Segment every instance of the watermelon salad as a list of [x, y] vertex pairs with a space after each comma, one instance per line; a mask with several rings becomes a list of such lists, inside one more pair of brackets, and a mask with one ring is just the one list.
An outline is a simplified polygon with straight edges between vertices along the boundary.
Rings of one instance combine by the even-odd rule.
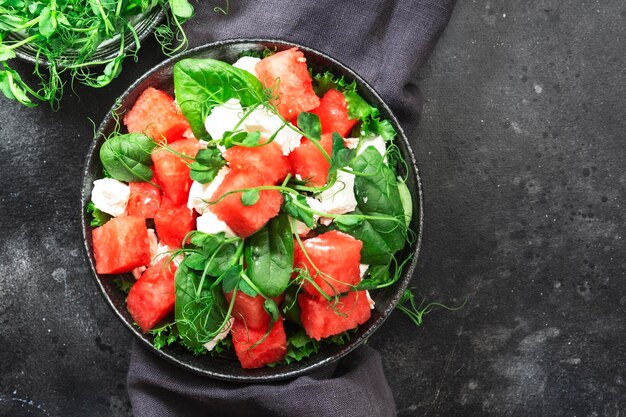
[[103, 169], [102, 178], [94, 181], [88, 211], [91, 216], [93, 251], [96, 273], [111, 276], [127, 294], [127, 309], [140, 330], [153, 335], [156, 349], [178, 342], [196, 354], [234, 350], [243, 368], [257, 368], [304, 359], [330, 343], [345, 344], [358, 326], [368, 321], [375, 306], [369, 292], [395, 284], [407, 260], [396, 256], [415, 236], [409, 226], [412, 214], [411, 194], [401, 174], [406, 167], [393, 140], [396, 133], [391, 123], [359, 95], [356, 84], [329, 72], [313, 73], [302, 51], [294, 48], [278, 52], [248, 53], [232, 64], [210, 59], [184, 59], [174, 64], [174, 96], [150, 86], [141, 93], [130, 110], [118, 118], [124, 123], [103, 141], [99, 154]]

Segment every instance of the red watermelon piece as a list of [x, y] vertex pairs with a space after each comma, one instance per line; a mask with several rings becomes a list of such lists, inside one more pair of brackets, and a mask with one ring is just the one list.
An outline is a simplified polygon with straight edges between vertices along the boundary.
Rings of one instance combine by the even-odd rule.
[[173, 262], [167, 262], [164, 258], [163, 260], [148, 268], [131, 288], [126, 301], [129, 312], [135, 321], [140, 327], [144, 333], [151, 329], [164, 318], [173, 311], [175, 300], [175, 292], [174, 279], [176, 268]]
[[[313, 142], [306, 138], [303, 138], [300, 146], [292, 151], [288, 156], [289, 161], [291, 164], [293, 172], [312, 185], [321, 187], [325, 185], [327, 181], [328, 173], [330, 166], [330, 162], [326, 159], [324, 155]], [[332, 155], [332, 134], [323, 134], [319, 142], [323, 148], [327, 153], [329, 157]]]
[[139, 96], [132, 108], [124, 117], [123, 121], [130, 133], [144, 133], [155, 141], [159, 142], [164, 140], [169, 143], [182, 138], [183, 133], [189, 128], [189, 124], [171, 96], [163, 91], [149, 87]]
[[268, 88], [272, 89], [273, 95], [277, 96], [275, 103], [279, 112], [285, 119], [290, 120], [297, 116], [300, 112], [311, 110], [319, 106], [320, 100], [315, 93], [312, 87], [312, 80], [303, 53], [296, 48], [292, 48], [272, 55], [263, 59], [256, 64], [255, 69], [260, 81]]
[[347, 330], [354, 328], [370, 319], [371, 315], [370, 305], [365, 291], [353, 291], [341, 296], [337, 302], [327, 300], [313, 297], [306, 293], [301, 293], [298, 297], [298, 301], [301, 311], [301, 321], [307, 335], [313, 339], [317, 340], [341, 333]]
[[110, 220], [102, 226], [92, 230], [93, 249], [97, 272], [101, 274], [113, 274], [129, 272], [138, 267], [149, 264], [151, 260], [150, 253], [150, 246], [145, 218], [136, 216], [121, 216]]
[[186, 235], [196, 228], [196, 224], [194, 211], [189, 209], [186, 204], [176, 205], [168, 198], [164, 197], [161, 204], [154, 218], [156, 232], [162, 242], [170, 247], [180, 248]]
[[279, 145], [274, 142], [265, 145], [253, 147], [237, 146], [230, 148], [225, 152], [224, 157], [229, 163], [231, 168], [240, 169], [246, 166], [252, 166], [258, 170], [266, 179], [270, 184], [275, 184], [283, 180], [291, 170], [291, 166], [287, 157], [283, 155], [282, 151]]
[[161, 203], [161, 190], [150, 183], [144, 182], [129, 182], [130, 190], [130, 196], [126, 208], [126, 215], [134, 216], [138, 216], [146, 218], [154, 218], [155, 215]]
[[336, 132], [341, 136], [345, 138], [349, 133], [358, 120], [349, 118], [348, 109], [344, 94], [334, 89], [331, 89], [325, 93], [320, 102], [320, 106], [310, 112], [319, 116], [322, 129], [322, 133], [331, 133]]
[[[236, 319], [244, 323], [247, 327], [255, 329], [267, 329], [270, 320], [270, 316], [265, 310], [263, 306], [265, 298], [259, 295], [252, 297], [246, 294], [242, 291], [237, 291], [232, 312], [232, 316]], [[224, 294], [228, 303], [230, 303], [232, 299], [232, 292]]]
[[252, 329], [239, 320], [235, 319], [231, 331], [232, 339], [236, 354], [243, 368], [248, 369], [259, 368], [271, 363], [277, 362], [283, 359], [287, 350], [285, 333], [283, 323], [281, 319], [274, 323], [267, 337], [260, 344], [253, 346], [264, 337], [267, 330], [267, 326], [261, 329]]
[[[211, 210], [223, 221], [240, 237], [244, 238], [251, 235], [265, 225], [269, 219], [277, 215], [282, 203], [282, 196], [278, 190], [262, 190], [259, 199], [254, 205], [244, 206], [241, 200], [242, 192], [230, 194], [218, 202], [210, 206]], [[271, 184], [254, 166], [242, 166], [238, 169], [233, 169], [225, 176], [223, 181], [214, 193], [212, 197], [215, 201], [228, 192], [236, 190]]]
[[[336, 231], [329, 231], [318, 236], [304, 240], [303, 245], [309, 258], [308, 260], [299, 244], [294, 244], [294, 267], [299, 268], [304, 268], [308, 270], [315, 283], [319, 286], [324, 293], [331, 296], [348, 291], [360, 282], [360, 253], [362, 246], [362, 242], [344, 233]], [[311, 295], [321, 297], [317, 289], [310, 283], [305, 281], [302, 288]]]
[[181, 154], [194, 158], [200, 148], [199, 142], [195, 139], [183, 139], [169, 145], [171, 150], [159, 147], [152, 151], [152, 159], [154, 163], [154, 171], [164, 194], [176, 205], [186, 204], [190, 188], [193, 181], [190, 177], [190, 169], [188, 165], [194, 160], [178, 155]]

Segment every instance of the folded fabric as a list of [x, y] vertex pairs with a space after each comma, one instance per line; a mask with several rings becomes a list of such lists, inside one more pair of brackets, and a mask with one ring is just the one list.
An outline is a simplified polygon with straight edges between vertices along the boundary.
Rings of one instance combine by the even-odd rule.
[[[410, 133], [417, 124], [420, 106], [419, 92], [415, 82], [417, 72], [431, 52], [448, 21], [454, 4], [454, 0], [365, 0], [361, 1], [339, 0], [293, 0], [288, 2], [276, 0], [224, 0], [224, 5], [207, 2], [196, 3], [196, 16], [185, 25], [191, 47], [219, 40], [241, 38], [264, 38], [295, 42], [321, 51], [335, 58], [355, 71], [374, 87], [392, 109], [405, 130]], [[378, 352], [364, 345], [331, 367], [289, 381], [251, 385], [225, 382], [202, 377], [183, 370], [167, 362], [135, 342], [128, 377], [128, 387], [135, 417], [200, 416], [266, 416], [391, 416], [396, 414], [392, 393], [386, 381]], [[229, 5], [227, 16], [213, 10], [217, 6], [225, 7]]]
[[385, 379], [379, 354], [369, 346], [363, 346], [335, 364], [308, 375], [282, 382], [255, 384], [245, 384], [215, 380], [193, 374], [161, 359], [135, 342], [128, 378], [128, 388], [135, 417], [213, 416], [234, 417], [263, 416], [297, 416], [301, 417], [338, 416], [346, 417], [379, 416], [395, 416], [395, 408], [392, 393]]

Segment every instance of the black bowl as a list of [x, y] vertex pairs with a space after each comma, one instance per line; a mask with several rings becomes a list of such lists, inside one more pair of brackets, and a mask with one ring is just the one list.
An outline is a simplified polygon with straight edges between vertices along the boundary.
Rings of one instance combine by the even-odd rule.
[[[121, 98], [121, 108], [112, 108], [98, 129], [97, 135], [87, 155], [82, 188], [81, 218], [87, 258], [103, 296], [113, 311], [126, 326], [146, 347], [165, 359], [183, 368], [201, 375], [224, 380], [244, 382], [257, 382], [281, 380], [298, 376], [333, 363], [366, 341], [392, 312], [415, 271], [422, 233], [422, 190], [415, 159], [405, 134], [388, 107], [377, 93], [360, 77], [344, 65], [320, 52], [304, 46], [281, 41], [246, 39], [215, 42], [193, 49], [165, 61], [151, 70], [129, 87]], [[417, 237], [413, 243], [399, 254], [399, 260], [413, 255], [412, 261], [405, 266], [401, 279], [394, 286], [371, 292], [376, 304], [371, 319], [360, 327], [348, 343], [342, 346], [326, 346], [317, 353], [300, 362], [253, 370], [242, 369], [233, 353], [214, 357], [208, 355], [196, 356], [180, 346], [169, 346], [159, 350], [154, 349], [151, 336], [143, 334], [134, 324], [125, 306], [125, 294], [116, 287], [111, 276], [100, 275], [95, 272], [91, 233], [88, 216], [85, 209], [89, 201], [94, 180], [102, 176], [102, 168], [99, 158], [99, 151], [105, 136], [114, 129], [116, 122], [112, 116], [114, 111], [123, 111], [129, 109], [143, 90], [150, 86], [173, 93], [173, 81], [172, 74], [174, 63], [185, 58], [210, 58], [234, 62], [241, 52], [249, 50], [262, 50], [266, 47], [284, 50], [296, 46], [305, 53], [308, 64], [317, 72], [330, 70], [335, 74], [344, 76], [348, 80], [355, 80], [361, 95], [369, 102], [378, 107], [383, 117], [391, 121], [398, 134], [395, 143], [400, 149], [406, 163], [407, 184], [412, 193], [414, 215], [411, 226]]]

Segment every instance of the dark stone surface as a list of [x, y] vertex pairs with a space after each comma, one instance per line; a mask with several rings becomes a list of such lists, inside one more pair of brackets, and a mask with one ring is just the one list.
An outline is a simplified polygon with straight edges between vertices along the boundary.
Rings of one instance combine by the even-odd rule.
[[[406, 318], [396, 312], [369, 343], [381, 351], [400, 416], [622, 416], [626, 411], [626, 268], [624, 230], [626, 98], [624, 45], [626, 8], [621, 0], [566, 2], [552, 0], [459, 2], [449, 26], [432, 58], [418, 76], [425, 100], [421, 124], [413, 142], [424, 183], [426, 221], [422, 253], [414, 283], [418, 295], [454, 305], [469, 297], [464, 308], [456, 312], [437, 311], [428, 316], [420, 329], [414, 329]], [[0, 261], [0, 416], [128, 416], [130, 412], [125, 383], [131, 342], [130, 335], [108, 310], [92, 281], [81, 248], [78, 207], [83, 160], [94, 130], [86, 118], [98, 122], [127, 84], [162, 58], [148, 51], [157, 45], [146, 44], [138, 64], [126, 64], [123, 77], [99, 92], [77, 89], [81, 98], [68, 94], [57, 114], [47, 108], [25, 109], [0, 97], [0, 201], [2, 206]]]

